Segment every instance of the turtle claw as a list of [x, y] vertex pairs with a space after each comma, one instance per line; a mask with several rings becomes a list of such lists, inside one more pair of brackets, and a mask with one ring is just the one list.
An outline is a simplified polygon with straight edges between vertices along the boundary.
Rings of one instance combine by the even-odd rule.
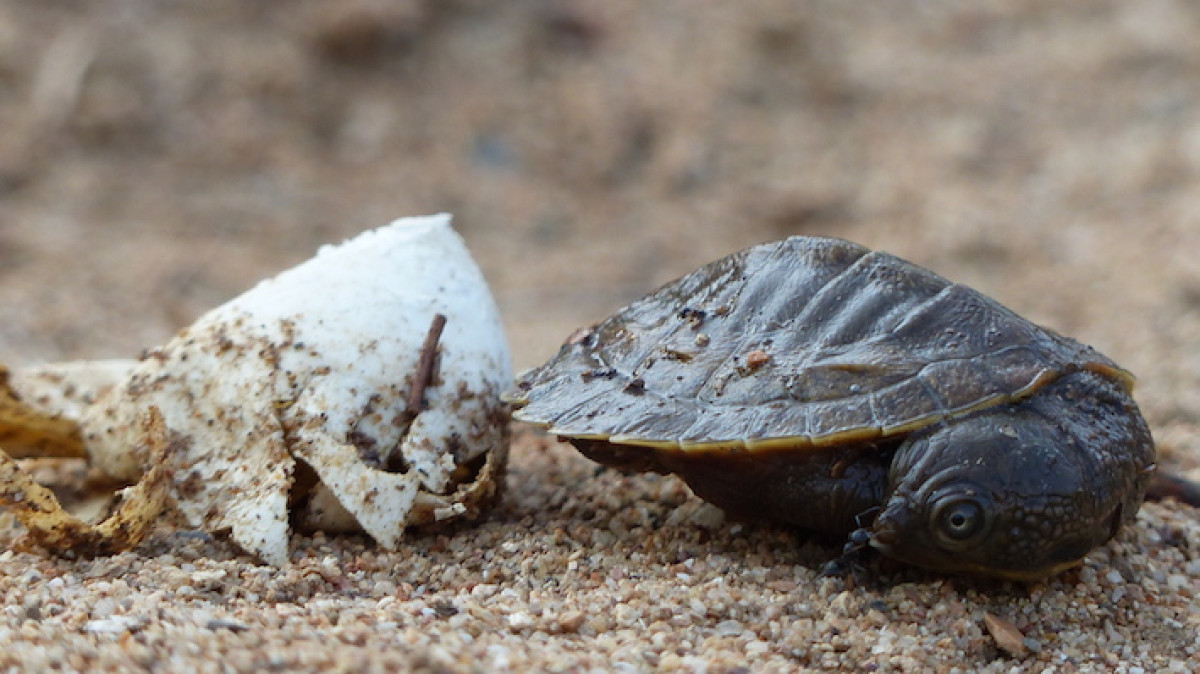
[[870, 532], [866, 527], [854, 530], [850, 533], [839, 557], [824, 564], [819, 575], [826, 577], [843, 577], [849, 574], [858, 575], [866, 570], [862, 560], [869, 548]]

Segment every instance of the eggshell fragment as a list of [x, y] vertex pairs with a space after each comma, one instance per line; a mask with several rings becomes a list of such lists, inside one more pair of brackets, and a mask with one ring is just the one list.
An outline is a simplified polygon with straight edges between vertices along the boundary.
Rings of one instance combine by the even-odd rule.
[[[83, 438], [92, 464], [111, 476], [136, 481], [152, 464], [142, 419], [150, 408], [160, 410], [172, 449], [164, 460], [173, 478], [173, 501], [191, 525], [213, 532], [229, 532], [236, 543], [276, 566], [286, 563], [290, 508], [299, 509], [300, 519], [314, 525], [351, 518], [384, 547], [397, 547], [406, 526], [476, 514], [494, 497], [507, 450], [509, 417], [498, 395], [511, 379], [508, 349], [497, 310], [483, 278], [446, 214], [400, 220], [341, 244], [322, 248], [315, 258], [281, 274], [208, 313], [119, 376], [119, 382], [79, 412]], [[436, 342], [436, 367], [428, 381], [421, 381], [418, 367], [430, 326], [440, 313], [446, 323]], [[309, 480], [293, 489], [296, 475], [312, 473], [319, 484]], [[407, 402], [415, 387], [420, 395], [415, 409]]]
[[68, 513], [50, 490], [36, 483], [29, 474], [21, 470], [14, 459], [6, 452], [0, 450], [0, 504], [10, 510], [27, 529], [29, 535], [18, 547], [31, 542], [54, 551], [72, 551], [87, 555], [110, 554], [133, 547], [144, 538], [165, 508], [170, 490], [165, 458], [170, 449], [162, 416], [156, 408], [150, 408], [139, 425], [145, 450], [155, 463], [137, 484], [121, 491], [121, 501], [112, 514], [97, 525]]
[[0, 365], [0, 447], [9, 458], [46, 457], [83, 457], [85, 452], [78, 422], [84, 411], [104, 391], [114, 386], [137, 362], [130, 360], [117, 361], [96, 361], [51, 365], [12, 371]]

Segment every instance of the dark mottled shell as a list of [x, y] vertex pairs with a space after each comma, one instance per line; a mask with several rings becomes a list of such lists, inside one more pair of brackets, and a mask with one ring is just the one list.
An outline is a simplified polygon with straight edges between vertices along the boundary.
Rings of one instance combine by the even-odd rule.
[[750, 248], [707, 265], [627, 307], [600, 324], [573, 337], [548, 364], [524, 374], [510, 400], [523, 407], [515, 415], [564, 437], [667, 449], [700, 450], [825, 447], [861, 443], [918, 430], [946, 418], [1027, 397], [1068, 371], [1091, 370], [1130, 386], [1131, 376], [1095, 350], [1027, 321], [984, 295], [898, 258], [837, 239], [796, 237]]

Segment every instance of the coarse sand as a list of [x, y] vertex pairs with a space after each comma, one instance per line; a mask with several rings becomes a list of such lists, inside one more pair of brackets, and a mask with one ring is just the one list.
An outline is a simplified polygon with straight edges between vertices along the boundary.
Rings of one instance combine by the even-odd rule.
[[[259, 280], [310, 256], [317, 247], [402, 216], [450, 210], [501, 304], [518, 369], [542, 362], [571, 333], [670, 279], [741, 247], [795, 233], [839, 236], [899, 255], [991, 295], [1030, 319], [1093, 345], [1138, 375], [1137, 397], [1158, 441], [1162, 468], [1200, 479], [1200, 42], [1200, 5], [1189, 0], [869, 3], [816, 2], [371, 0], [49, 3], [0, 0], [0, 364], [135, 355]], [[859, 576], [820, 578], [819, 570], [841, 547], [784, 527], [727, 519], [671, 476], [621, 475], [528, 428], [516, 427], [505, 497], [482, 522], [411, 535], [399, 552], [384, 552], [362, 536], [294, 535], [284, 568], [260, 565], [224, 540], [166, 524], [137, 550], [104, 559], [54, 559], [35, 552], [0, 552], [0, 668], [19, 670], [306, 671], [1195, 671], [1200, 669], [1200, 513], [1172, 502], [1147, 504], [1135, 524], [1072, 570], [1038, 584], [1012, 584], [943, 577], [873, 557]], [[79, 464], [27, 466], [68, 499], [81, 481]], [[8, 515], [0, 515], [0, 537], [7, 547], [21, 532]]]

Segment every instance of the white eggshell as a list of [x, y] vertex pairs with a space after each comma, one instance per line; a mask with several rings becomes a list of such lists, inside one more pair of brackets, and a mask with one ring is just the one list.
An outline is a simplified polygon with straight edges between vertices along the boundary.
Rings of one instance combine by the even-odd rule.
[[22, 393], [22, 399], [37, 410], [71, 419], [79, 419], [90, 406], [103, 394], [125, 379], [137, 364], [137, 360], [123, 359], [79, 361], [49, 364], [15, 370], [11, 374], [9, 383], [15, 391]]
[[[323, 247], [314, 258], [271, 279], [205, 315], [160, 348], [150, 351], [121, 384], [100, 398], [83, 416], [85, 440], [93, 463], [109, 474], [133, 480], [144, 471], [146, 458], [136, 451], [139, 413], [153, 404], [161, 410], [171, 434], [176, 504], [194, 527], [230, 532], [237, 543], [277, 566], [287, 560], [289, 500], [297, 458], [309, 465], [340, 506], [384, 547], [395, 548], [422, 494], [446, 495], [455, 488], [455, 469], [485, 453], [507, 448], [507, 412], [498, 395], [511, 381], [510, 358], [499, 315], [483, 277], [445, 215], [401, 219], [336, 246]], [[436, 375], [425, 391], [423, 409], [411, 422], [405, 407], [426, 335], [438, 312], [448, 319], [439, 341]], [[399, 453], [399, 472], [381, 470], [391, 454]]]

